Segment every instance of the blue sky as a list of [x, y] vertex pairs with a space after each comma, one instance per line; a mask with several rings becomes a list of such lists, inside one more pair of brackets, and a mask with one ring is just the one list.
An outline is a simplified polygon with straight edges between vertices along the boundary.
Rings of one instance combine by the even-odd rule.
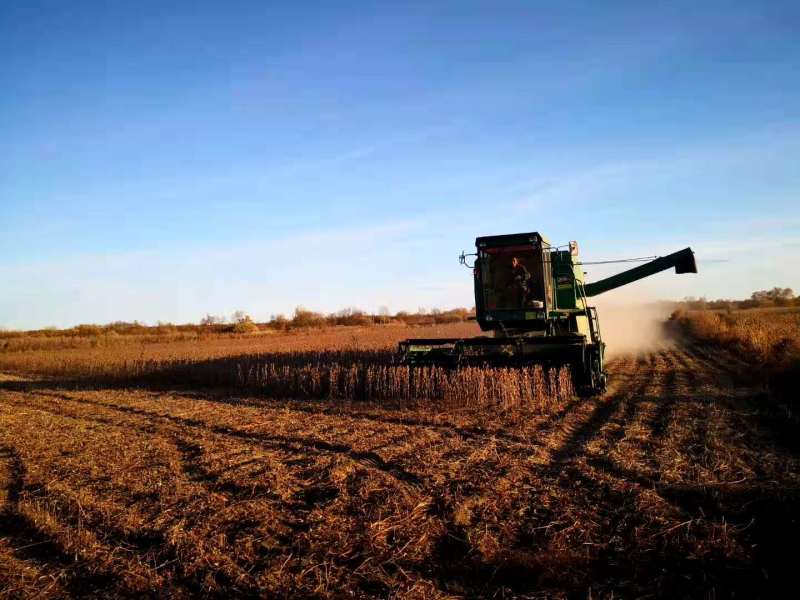
[[[0, 280], [0, 326], [21, 328], [119, 320], [188, 322], [242, 308], [261, 320], [301, 305], [326, 312], [345, 307], [408, 309], [473, 305], [470, 275], [455, 259], [479, 235], [539, 230], [559, 244], [577, 238], [585, 260], [660, 254], [692, 245], [702, 272], [696, 276], [661, 274], [626, 290], [639, 298], [742, 297], [757, 289], [779, 285], [800, 289], [800, 7], [796, 2], [655, 3], [539, 2], [343, 3], [185, 2], [28, 2], [0, 4]], [[588, 273], [591, 280], [614, 270], [598, 267]]]

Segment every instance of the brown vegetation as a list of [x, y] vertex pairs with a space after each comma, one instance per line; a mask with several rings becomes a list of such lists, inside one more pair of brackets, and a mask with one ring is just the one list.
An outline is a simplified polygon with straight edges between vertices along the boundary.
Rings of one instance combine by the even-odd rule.
[[144, 342], [189, 341], [219, 337], [225, 335], [232, 337], [242, 334], [293, 332], [297, 333], [312, 329], [326, 329], [342, 327], [358, 327], [381, 326], [419, 327], [452, 324], [467, 321], [473, 312], [461, 307], [445, 311], [435, 309], [414, 314], [399, 312], [393, 316], [386, 314], [371, 315], [358, 309], [350, 308], [326, 315], [298, 307], [291, 318], [276, 314], [267, 322], [258, 324], [243, 311], [234, 312], [229, 323], [226, 317], [207, 315], [197, 324], [185, 324], [159, 323], [153, 327], [137, 322], [114, 322], [106, 325], [82, 324], [66, 329], [51, 327], [38, 330], [20, 331], [0, 329], [0, 351], [75, 348], [81, 348], [112, 345], [116, 342]]
[[678, 310], [673, 315], [673, 320], [680, 324], [693, 338], [701, 342], [730, 349], [748, 360], [748, 367], [743, 374], [752, 379], [763, 383], [792, 405], [796, 403], [796, 389], [800, 379], [800, 308], [764, 308], [739, 310]]
[[[304, 338], [296, 335], [262, 337], [254, 344], [236, 344], [238, 340], [222, 337], [220, 346], [172, 343], [144, 347], [130, 341], [90, 352], [41, 350], [12, 352], [0, 356], [0, 369], [11, 372], [66, 378], [86, 384], [140, 385], [149, 384], [242, 388], [274, 398], [359, 400], [386, 403], [408, 403], [427, 402], [439, 407], [491, 407], [545, 410], [573, 394], [567, 369], [545, 371], [539, 366], [519, 370], [478, 368], [449, 371], [445, 369], [401, 366], [397, 364], [396, 343], [408, 335], [407, 329], [380, 328], [357, 331], [334, 330], [328, 338], [317, 335]], [[473, 335], [477, 329], [471, 324], [442, 326], [448, 335]]]
[[105, 347], [0, 351], [0, 433], [0, 597], [234, 596], [339, 598], [568, 597], [771, 597], [791, 578], [794, 557], [783, 550], [797, 539], [800, 477], [796, 437], [780, 437], [759, 410], [759, 397], [736, 383], [735, 374], [746, 365], [737, 354], [722, 347], [673, 345], [612, 360], [610, 390], [602, 399], [574, 400], [562, 374], [527, 371], [410, 369], [392, 364], [391, 348], [402, 338], [475, 335], [475, 324], [458, 323], [414, 330], [404, 326], [331, 328], [290, 334], [210, 335], [202, 340], [148, 340], [122, 335]]
[[687, 298], [682, 302], [683, 308], [692, 310], [709, 309], [717, 310], [722, 309], [728, 310], [735, 309], [800, 307], [800, 299], [791, 288], [775, 287], [769, 290], [761, 290], [753, 292], [749, 299], [739, 300], [723, 299], [709, 300], [705, 298]]

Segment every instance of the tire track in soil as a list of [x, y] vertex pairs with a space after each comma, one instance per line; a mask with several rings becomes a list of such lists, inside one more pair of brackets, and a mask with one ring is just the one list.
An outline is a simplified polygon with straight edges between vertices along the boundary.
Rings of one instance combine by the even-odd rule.
[[[81, 597], [95, 593], [139, 597], [147, 593], [148, 587], [141, 585], [143, 581], [159, 581], [156, 565], [178, 562], [178, 555], [168, 543], [162, 531], [145, 530], [131, 531], [109, 524], [89, 506], [82, 506], [69, 495], [57, 490], [49, 489], [49, 485], [42, 482], [25, 483], [26, 470], [19, 455], [13, 448], [3, 447], [0, 456], [10, 458], [14, 466], [6, 504], [0, 511], [0, 539], [7, 537], [14, 555], [43, 574], [37, 580], [49, 580], [48, 585], [38, 591], [37, 595], [48, 595]], [[76, 420], [120, 427], [119, 423], [101, 417], [88, 419], [54, 410], [47, 410], [25, 403], [24, 407], [59, 419], [65, 417]], [[176, 577], [165, 589], [173, 593], [194, 595], [202, 591], [193, 580]], [[82, 532], [90, 541], [83, 540], [96, 554], [89, 558], [85, 556], [70, 532]], [[120, 556], [136, 557], [137, 573], [119, 571]], [[146, 432], [152, 435], [152, 428], [148, 427]], [[22, 492], [26, 495], [23, 508]], [[66, 542], [60, 539], [63, 532]]]
[[[11, 446], [1, 446], [0, 459], [5, 463], [6, 481], [4, 494], [6, 503], [0, 508], [0, 540], [3, 540], [18, 568], [30, 569], [37, 573], [35, 581], [36, 595], [42, 596], [68, 594], [76, 596], [114, 588], [114, 575], [102, 568], [94, 569], [78, 559], [76, 554], [65, 547], [55, 538], [43, 530], [37, 522], [20, 509], [21, 498], [25, 489], [26, 469], [18, 452]], [[120, 584], [117, 589], [123, 593], [126, 587]]]
[[[656, 469], [645, 453], [653, 443], [647, 434], [654, 422], [661, 422], [671, 414], [671, 402], [657, 402], [665, 397], [664, 390], [674, 387], [675, 372], [664, 368], [670, 361], [670, 352], [661, 351], [618, 362], [616, 366], [619, 371], [612, 376], [618, 378], [630, 368], [634, 368], [613, 392], [605, 397], [605, 404], [598, 408], [584, 426], [553, 455], [549, 468], [552, 475], [560, 476], [559, 471], [569, 465], [580, 473], [585, 482], [601, 486], [604, 481], [622, 479], [643, 487], [652, 487], [652, 472]], [[650, 477], [635, 469], [624, 467], [614, 459], [615, 455], [625, 456], [630, 463], [645, 462], [651, 471]]]
[[[651, 353], [649, 368], [647, 375], [647, 384], [625, 397], [624, 401], [628, 406], [623, 417], [618, 423], [619, 428], [616, 434], [610, 440], [613, 444], [623, 445], [625, 451], [621, 454], [628, 454], [631, 449], [637, 450], [636, 445], [651, 442], [654, 423], [664, 423], [664, 419], [671, 413], [672, 401], [670, 391], [674, 388], [676, 374], [674, 369], [670, 369], [671, 355], [667, 350]], [[637, 427], [644, 430], [644, 435], [637, 435]], [[635, 458], [640, 459], [640, 455]]]
[[[243, 520], [232, 517], [221, 522], [234, 521], [233, 525], [224, 529], [229, 544], [235, 544], [235, 540], [254, 536], [265, 523], [253, 518], [252, 510], [255, 506], [268, 510], [270, 515], [269, 528], [273, 530], [284, 530], [291, 533], [282, 534], [282, 541], [288, 543], [296, 536], [308, 531], [307, 515], [319, 501], [314, 501], [315, 496], [303, 490], [297, 502], [288, 502], [268, 488], [254, 484], [248, 487], [229, 480], [222, 481], [220, 475], [206, 468], [204, 446], [212, 444], [214, 440], [204, 439], [202, 445], [175, 432], [160, 432], [170, 438], [178, 453], [183, 475], [191, 482], [201, 487], [204, 493], [196, 497], [184, 510], [185, 515], [181, 517], [182, 526], [203, 531], [207, 528], [217, 529], [224, 512], [247, 504], [251, 509]], [[238, 589], [255, 591], [257, 587], [256, 579], [269, 565], [269, 556], [259, 556], [250, 560], [235, 556], [225, 556], [224, 572], [220, 572], [219, 566], [203, 568], [206, 577], [236, 580]], [[215, 495], [223, 495], [226, 499], [221, 510], [217, 504], [203, 504], [204, 499]], [[203, 535], [198, 543], [213, 548], [212, 535]], [[185, 573], [181, 573], [181, 579], [192, 579]], [[248, 459], [247, 464], [257, 459]]]
[[[17, 510], [20, 495], [23, 491], [26, 471], [21, 459], [14, 447], [7, 445], [0, 445], [0, 582], [4, 579], [10, 582], [16, 578], [15, 587], [5, 591], [9, 597], [21, 597], [32, 594], [46, 596], [63, 594], [64, 590], [59, 584], [60, 577], [51, 562], [54, 558], [66, 559], [63, 555], [59, 555], [57, 546], [53, 540], [40, 534], [26, 522]], [[59, 567], [66, 568], [67, 561], [61, 559]]]
[[[143, 426], [138, 417], [150, 416], [159, 417], [164, 415], [138, 409], [134, 412], [121, 410], [122, 420], [116, 421], [94, 414], [67, 413], [61, 403], [57, 408], [37, 406], [26, 403], [26, 407], [62, 418], [66, 417], [80, 421], [89, 421], [124, 429], [135, 429], [146, 435], [156, 435], [176, 441], [183, 458], [183, 470], [189, 480], [204, 486], [209, 493], [216, 493], [228, 496], [230, 502], [237, 502], [252, 496], [254, 490], [229, 482], [218, 483], [218, 477], [204, 470], [200, 461], [203, 448], [190, 441], [199, 429], [199, 420], [176, 417], [164, 420], [165, 429], [154, 428], [152, 422]], [[304, 446], [291, 447], [296, 452], [288, 452], [282, 447], [278, 449], [283, 464], [300, 464], [297, 456], [307, 456], [309, 463], [303, 466], [291, 487], [298, 488], [292, 501], [271, 494], [271, 504], [285, 518], [279, 518], [280, 522], [296, 534], [301, 534], [310, 527], [308, 517], [314, 509], [324, 506], [336, 498], [339, 492], [335, 486], [327, 485], [329, 468], [314, 466], [320, 457], [337, 455], [337, 453], [321, 453], [312, 448], [310, 452], [300, 452]], [[225, 427], [208, 427], [202, 432], [207, 443], [213, 444], [213, 438], [228, 439], [255, 448], [264, 448], [257, 435], [238, 435], [238, 431]], [[59, 394], [59, 399], [92, 406], [103, 407], [114, 413], [123, 408], [127, 408]], [[156, 533], [143, 539], [144, 549], [148, 550], [167, 545], [162, 534]], [[422, 498], [414, 487], [393, 479], [393, 485], [399, 485], [403, 494], [412, 494], [420, 503]], [[385, 479], [387, 474], [379, 469], [371, 469], [361, 461], [354, 462]], [[165, 548], [162, 553], [167, 561], [174, 559], [175, 548]], [[126, 546], [140, 547], [139, 541], [125, 538]], [[189, 516], [187, 523], [202, 521], [202, 515]], [[175, 578], [180, 582], [186, 578]], [[260, 487], [259, 494], [265, 491]]]
[[[528, 463], [528, 473], [531, 478], [530, 505], [536, 505], [539, 492], [556, 485], [566, 468], [581, 458], [580, 451], [618, 410], [635, 410], [634, 402], [629, 403], [630, 408], [620, 407], [620, 400], [632, 397], [649, 384], [644, 367], [648, 362], [647, 357], [641, 356], [635, 359], [628, 357], [616, 359], [612, 368], [620, 370], [620, 377], [614, 380], [611, 393], [599, 399], [578, 401], [571, 412], [566, 412], [560, 428], [555, 427], [559, 419], [545, 420], [544, 428], [552, 425], [553, 429], [542, 444], [532, 445], [528, 450], [541, 452], [545, 463]], [[510, 563], [488, 564], [480, 560], [481, 551], [475, 547], [467, 530], [455, 517], [458, 508], [446, 487], [432, 490], [434, 500], [433, 509], [445, 529], [436, 545], [435, 576], [447, 590], [446, 582], [455, 576], [471, 581], [473, 585], [487, 593], [489, 589], [506, 589], [516, 592], [529, 591], [531, 583], [537, 581], [541, 575], [539, 567]], [[495, 473], [492, 479], [485, 481], [470, 494], [460, 497], [460, 504], [468, 503], [471, 498], [480, 498], [503, 473]], [[524, 535], [515, 542], [515, 547], [530, 553], [532, 541]]]
[[[606, 524], [598, 533], [601, 539], [612, 533], [617, 542], [602, 545], [606, 549], [589, 561], [592, 585], [601, 590], [606, 579], [632, 580], [635, 576], [627, 566], [639, 550], [637, 544], [629, 545], [639, 532], [654, 527], [654, 516], [678, 527], [685, 518], [688, 508], [684, 498], [657, 484], [662, 466], [656, 455], [676, 414], [676, 407], [688, 404], [697, 406], [693, 394], [697, 388], [697, 378], [687, 372], [681, 351], [675, 349], [651, 354], [649, 363], [637, 377], [631, 377], [613, 396], [619, 406], [606, 422], [616, 424], [617, 428], [600, 425], [610, 408], [589, 420], [594, 424], [572, 443], [573, 452], [556, 455], [571, 484], [578, 486], [578, 494], [572, 494], [572, 502], [585, 505], [597, 520], [605, 519]], [[650, 591], [658, 589], [661, 595], [686, 595], [691, 590], [682, 580], [661, 569], [658, 562], [649, 561], [639, 565], [640, 573], [652, 569]], [[665, 547], [664, 564], [670, 564], [671, 573], [692, 573], [696, 568], [694, 563], [685, 559], [688, 550], [679, 550], [681, 543], [674, 547]], [[710, 590], [728, 575], [728, 569], [735, 568], [735, 563], [709, 562]], [[599, 441], [609, 446], [619, 443], [619, 456], [626, 459], [622, 466], [613, 458], [614, 451], [587, 458], [585, 450]], [[693, 420], [690, 430], [699, 437], [704, 437], [709, 414]], [[641, 435], [634, 437], [643, 444], [632, 443], [628, 433], [639, 429]], [[655, 504], [647, 497], [654, 492], [662, 501]], [[635, 363], [641, 368], [646, 364], [640, 357]], [[708, 405], [702, 401], [699, 406], [704, 410]]]
[[[97, 407], [111, 411], [140, 417], [151, 425], [153, 421], [166, 422], [203, 433], [211, 433], [251, 442], [269, 449], [280, 450], [291, 456], [296, 456], [299, 452], [340, 455], [345, 456], [364, 467], [375, 470], [395, 479], [402, 485], [418, 486], [421, 482], [415, 474], [394, 463], [386, 461], [374, 452], [356, 450], [346, 444], [305, 437], [249, 431], [225, 425], [215, 425], [196, 418], [159, 413], [134, 407], [103, 402], [61, 394], [44, 394], [57, 395], [60, 400]], [[61, 412], [45, 409], [25, 403], [27, 407], [65, 417]], [[73, 415], [77, 419], [86, 419], [81, 415]], [[133, 425], [141, 425], [134, 417]]]
[[[587, 414], [576, 411], [575, 416], [563, 424], [555, 439], [549, 440], [549, 459], [544, 469], [558, 469], [560, 465], [578, 458], [585, 447], [618, 412], [630, 417], [637, 407], [629, 400], [643, 391], [649, 385], [646, 356], [621, 359], [614, 365], [616, 372], [612, 372], [612, 376], [616, 382], [611, 391], [598, 399], [594, 399], [586, 403], [586, 406], [593, 405]], [[619, 420], [624, 421], [624, 416]]]
[[[456, 503], [447, 486], [430, 480], [424, 467], [413, 467], [418, 458], [457, 463], [485, 449], [516, 459], [527, 453], [543, 459], [525, 465], [537, 487], [528, 495], [533, 505], [545, 489], [565, 481], [572, 487], [564, 498], [575, 510], [596, 511], [600, 536], [623, 536], [627, 542], [609, 548], [609, 556], [590, 559], [585, 568], [597, 578], [601, 591], [605, 576], [635, 577], [625, 566], [608, 566], [608, 558], [635, 554], [636, 528], [652, 533], [652, 523], [644, 522], [640, 504], [647, 495], [658, 494], [665, 505], [646, 505], [648, 511], [658, 511], [670, 526], [678, 521], [675, 510], [694, 519], [701, 505], [692, 493], [683, 494], [678, 486], [662, 482], [664, 469], [672, 468], [677, 454], [686, 453], [688, 461], [703, 461], [709, 425], [723, 417], [712, 409], [712, 401], [726, 394], [725, 370], [691, 347], [679, 347], [651, 354], [616, 359], [608, 364], [613, 376], [609, 392], [600, 399], [572, 401], [525, 430], [528, 437], [427, 423], [422, 419], [360, 414], [349, 420], [408, 428], [366, 449], [318, 439], [319, 426], [312, 436], [295, 435], [306, 426], [295, 427], [289, 435], [213, 423], [195, 413], [166, 414], [142, 408], [66, 396], [61, 398], [93, 414], [68, 413], [62, 403], [51, 409], [53, 415], [139, 430], [144, 434], [172, 438], [180, 458], [184, 477], [209, 493], [224, 493], [234, 500], [247, 498], [246, 491], [223, 481], [207, 451], [217, 454], [236, 444], [276, 452], [302, 481], [324, 481], [331, 477], [323, 461], [338, 455], [419, 497], [431, 496], [430, 514], [443, 523], [446, 532], [436, 541], [430, 565], [424, 569], [402, 566], [416, 576], [434, 578], [441, 590], [448, 590], [451, 581], [458, 578], [472, 586], [465, 589], [489, 591], [504, 588], [527, 592], [538, 575], [536, 567], [484, 562], [474, 540], [475, 532], [455, 520]], [[457, 466], [457, 474], [479, 494], [487, 492], [506, 472], [491, 470], [494, 458], [479, 458], [476, 465]], [[330, 500], [311, 491], [310, 498], [298, 497], [299, 505], [286, 504], [284, 510], [310, 511]], [[515, 548], [537, 544], [544, 553], [555, 527], [542, 538], [516, 538]], [[670, 555], [676, 574], [696, 574], [696, 567]], [[415, 476], [410, 483], [383, 468], [391, 464]], [[333, 422], [322, 430], [335, 437], [340, 424]], [[415, 428], [434, 433], [435, 437], [413, 436]], [[701, 588], [677, 587], [677, 592], [697, 594]], [[332, 411], [324, 417], [349, 418], [347, 412]], [[669, 576], [653, 571], [651, 584]], [[613, 455], [616, 448], [625, 460], [621, 465]], [[708, 566], [711, 577], [718, 566], [712, 560]], [[322, 413], [300, 409], [313, 419]], [[370, 461], [381, 451], [383, 464]], [[47, 411], [44, 406], [34, 407], [27, 401], [26, 408]], [[263, 429], [268, 427], [268, 420], [254, 424]], [[342, 423], [344, 433], [353, 423]]]
[[[61, 498], [42, 489], [38, 493], [62, 506], [59, 516], [60, 527], [91, 532], [104, 544], [112, 544], [111, 557], [118, 550], [124, 550], [124, 554], [137, 556], [135, 561], [141, 565], [150, 564], [174, 565], [166, 570], [172, 571], [171, 580], [164, 590], [189, 596], [206, 595], [204, 588], [197, 583], [198, 571], [187, 573], [182, 560], [192, 557], [193, 549], [177, 546], [168, 539], [168, 530], [178, 522], [187, 527], [203, 524], [216, 515], [205, 510], [193, 513], [187, 505], [174, 506], [165, 512], [172, 512], [176, 507], [189, 512], [174, 515], [161, 523], [160, 528], [130, 532], [107, 526], [92, 514], [92, 507], [85, 506], [80, 509], [84, 520], [75, 522], [63, 509], [69, 505], [69, 497]], [[76, 554], [62, 547], [56, 539], [46, 536], [26, 515], [14, 514], [16, 521], [26, 529], [20, 540], [24, 548], [42, 548], [33, 555], [42, 566], [59, 570], [58, 576], [64, 590], [72, 595], [81, 596], [92, 591], [111, 590], [116, 585], [119, 592], [135, 598], [142, 590], [129, 588], [120, 581], [120, 574], [106, 568], [89, 571], [90, 565], [78, 559]], [[216, 475], [205, 470], [201, 461], [203, 447], [193, 442], [186, 442], [176, 437], [175, 426], [165, 430], [153, 430], [153, 426], [137, 427], [130, 421], [114, 421], [100, 417], [76, 414], [65, 414], [62, 407], [58, 410], [25, 405], [29, 408], [60, 418], [67, 418], [82, 422], [92, 422], [124, 429], [137, 429], [145, 435], [170, 439], [177, 445], [184, 473], [189, 481], [203, 487], [206, 495], [223, 493], [230, 497], [230, 506], [252, 495], [251, 491], [235, 484], [219, 483]], [[279, 503], [286, 509], [287, 517], [279, 520], [295, 535], [307, 530], [308, 525], [296, 516], [305, 514], [331, 496], [317, 489], [302, 489], [296, 502], [287, 503], [278, 497]], [[246, 564], [232, 557], [221, 556], [227, 571], [236, 571], [235, 579], [247, 589], [246, 580], [259, 572], [259, 562]], [[225, 579], [226, 575], [215, 567], [203, 566], [199, 572], [200, 576]], [[229, 536], [239, 536], [255, 523], [244, 522], [228, 533]], [[275, 495], [270, 495], [270, 505], [275, 506]], [[205, 547], [207, 540], [202, 539], [195, 542]], [[257, 500], [268, 500], [263, 495]], [[4, 532], [0, 526], [0, 538]]]
[[[625, 435], [617, 437], [617, 441], [624, 438], [624, 449], [617, 454], [625, 457], [626, 465], [622, 464], [612, 456], [592, 458], [589, 462], [593, 467], [627, 480], [644, 489], [657, 492], [662, 473], [663, 462], [659, 455], [670, 426], [678, 421], [692, 424], [691, 431], [693, 435], [691, 447], [702, 445], [710, 417], [704, 412], [702, 418], [696, 415], [679, 419], [675, 412], [695, 411], [699, 409], [705, 411], [708, 403], [698, 399], [701, 379], [695, 371], [690, 358], [684, 350], [675, 348], [654, 353], [651, 363], [652, 388], [627, 396], [626, 401], [635, 403], [640, 407], [637, 418], [628, 420]], [[664, 502], [669, 502], [668, 497], [663, 497]]]
[[[319, 457], [344, 455], [360, 466], [384, 478], [388, 476], [407, 494], [418, 495], [419, 479], [390, 462], [385, 460], [371, 450], [357, 451], [344, 444], [331, 443], [321, 440], [245, 431], [229, 426], [207, 424], [200, 419], [162, 414], [143, 409], [92, 400], [59, 393], [43, 395], [56, 396], [61, 402], [57, 408], [20, 402], [19, 405], [58, 417], [98, 423], [124, 429], [134, 429], [146, 435], [155, 435], [171, 439], [182, 458], [183, 471], [189, 480], [202, 485], [211, 492], [228, 494], [234, 501], [252, 495], [252, 490], [229, 482], [219, 483], [218, 477], [204, 469], [201, 463], [202, 447], [193, 442], [191, 432], [201, 432], [211, 444], [214, 437], [232, 439], [238, 443], [279, 452], [284, 457], [283, 464], [297, 463], [299, 456], [307, 456], [310, 463], [300, 474], [300, 489], [297, 493], [297, 503], [285, 508], [306, 514], [319, 505], [323, 505], [334, 499], [338, 492], [333, 486], [317, 485], [312, 481], [325, 480], [327, 471], [312, 466]], [[112, 413], [120, 413], [123, 418], [117, 421], [95, 414], [90, 415], [66, 411], [62, 401], [101, 408]], [[287, 524], [297, 531], [308, 528], [306, 523], [297, 523], [287, 518]], [[158, 429], [152, 424], [160, 420], [166, 429]], [[285, 505], [285, 500], [273, 495], [273, 499]], [[143, 425], [142, 418], [150, 422]], [[407, 434], [402, 439], [409, 439]]]
[[[221, 493], [226, 495], [228, 503], [240, 501], [254, 501], [268, 503], [272, 509], [279, 511], [277, 518], [283, 525], [297, 533], [307, 531], [310, 526], [306, 519], [309, 513], [315, 509], [324, 506], [338, 496], [339, 492], [337, 487], [319, 482], [330, 481], [331, 465], [319, 465], [317, 461], [318, 457], [299, 455], [290, 460], [281, 460], [282, 465], [291, 466], [290, 473], [291, 483], [284, 482], [283, 485], [295, 489], [292, 500], [288, 500], [265, 485], [254, 483], [248, 486], [239, 484], [229, 478], [223, 480], [220, 473], [211, 470], [204, 464], [205, 446], [213, 445], [214, 440], [204, 439], [203, 446], [181, 435], [169, 434], [180, 456], [182, 472], [189, 480], [202, 486], [208, 494]], [[248, 459], [235, 465], [226, 467], [225, 471], [236, 471], [243, 466], [271, 461], [272, 457], [263, 456]], [[265, 472], [270, 468], [268, 464], [263, 467]]]
[[[500, 450], [519, 455], [528, 455], [543, 444], [539, 441], [498, 431], [466, 430], [462, 428], [424, 424], [422, 428], [434, 431], [440, 438], [431, 444], [425, 440], [417, 444], [412, 443], [403, 445], [399, 454], [391, 454], [391, 459], [384, 459], [373, 449], [357, 451], [344, 444], [327, 442], [320, 439], [245, 431], [232, 427], [211, 424], [196, 418], [154, 412], [138, 408], [76, 397], [66, 394], [45, 392], [41, 395], [52, 396], [68, 402], [92, 405], [112, 412], [130, 415], [131, 419], [118, 422], [95, 415], [73, 414], [66, 413], [61, 406], [57, 410], [34, 406], [34, 410], [44, 410], [56, 416], [69, 416], [124, 428], [133, 427], [144, 433], [157, 433], [158, 429], [153, 425], [153, 421], [166, 421], [180, 428], [187, 428], [230, 437], [262, 447], [282, 451], [294, 457], [301, 451], [315, 455], [328, 453], [345, 455], [367, 469], [377, 470], [396, 479], [398, 484], [407, 492], [415, 488], [420, 489], [425, 484], [417, 475], [401, 467], [399, 463], [422, 450], [435, 452], [438, 447], [449, 448], [444, 455], [436, 455], [434, 459], [449, 460], [463, 459], [487, 443], [497, 444]], [[554, 428], [560, 417], [571, 417], [571, 413], [566, 407], [546, 422]], [[413, 420], [392, 418], [389, 422], [409, 427]], [[409, 441], [410, 432], [397, 438]], [[339, 418], [350, 418], [346, 413], [333, 415]], [[573, 406], [580, 401], [573, 401], [568, 404]], [[145, 425], [136, 416], [145, 419]], [[451, 446], [458, 441], [457, 448]]]
[[[619, 452], [644, 471], [649, 471], [649, 475], [642, 477], [638, 483], [652, 485], [652, 480], [657, 478], [659, 468], [655, 455], [669, 426], [673, 419], [676, 406], [680, 399], [688, 396], [679, 392], [689, 379], [683, 370], [678, 368], [681, 364], [674, 348], [653, 353], [651, 362], [652, 372], [651, 388], [645, 389], [639, 397], [633, 399], [640, 407], [637, 418], [630, 421], [626, 427], [624, 451]], [[633, 472], [630, 468], [626, 469], [613, 458], [609, 458], [607, 463], [620, 471]]]

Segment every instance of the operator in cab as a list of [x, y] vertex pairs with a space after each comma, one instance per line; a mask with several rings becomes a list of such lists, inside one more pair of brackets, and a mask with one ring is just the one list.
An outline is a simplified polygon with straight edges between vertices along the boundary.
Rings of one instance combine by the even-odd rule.
[[512, 268], [512, 284], [517, 292], [520, 307], [525, 307], [529, 300], [531, 275], [527, 269], [517, 257], [513, 257], [511, 262]]

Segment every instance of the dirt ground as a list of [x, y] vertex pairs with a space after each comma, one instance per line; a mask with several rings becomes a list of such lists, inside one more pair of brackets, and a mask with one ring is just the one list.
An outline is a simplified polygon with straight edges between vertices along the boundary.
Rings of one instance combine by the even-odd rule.
[[794, 566], [800, 502], [798, 438], [769, 407], [762, 394], [739, 381], [747, 361], [701, 347], [682, 345], [616, 357], [610, 364], [610, 390], [602, 398], [570, 401], [548, 415], [508, 415], [491, 419], [325, 402], [292, 403], [234, 396], [217, 391], [92, 389], [6, 375], [0, 381], [0, 597], [126, 596], [395, 597], [412, 598], [467, 597], [774, 597]]

